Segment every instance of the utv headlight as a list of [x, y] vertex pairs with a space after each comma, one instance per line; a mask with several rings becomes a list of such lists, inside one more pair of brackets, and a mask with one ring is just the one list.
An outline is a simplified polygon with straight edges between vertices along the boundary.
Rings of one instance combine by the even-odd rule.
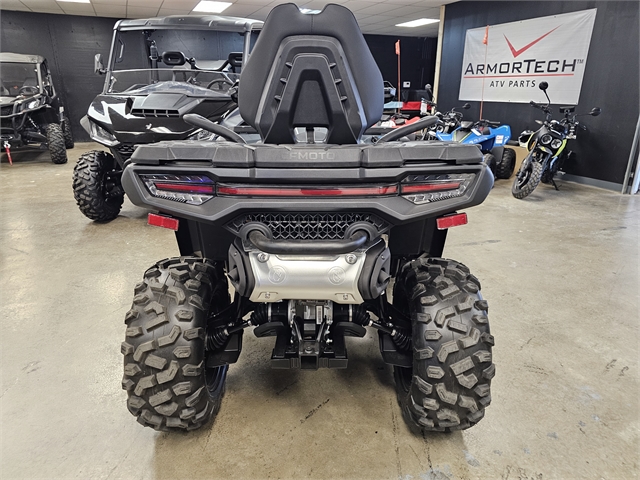
[[549, 134], [545, 134], [540, 138], [540, 142], [544, 145], [547, 145], [551, 143], [553, 139], [551, 135]]
[[119, 143], [115, 136], [99, 125], [91, 121], [91, 138], [100, 143], [104, 144], [108, 146], [114, 146], [119, 144]]
[[563, 140], [555, 138], [557, 139], [553, 139], [551, 143], [551, 147], [555, 150], [559, 149], [562, 144], [562, 141]]
[[41, 98], [37, 98], [25, 103], [25, 109], [30, 110], [37, 108], [41, 105], [42, 100]]

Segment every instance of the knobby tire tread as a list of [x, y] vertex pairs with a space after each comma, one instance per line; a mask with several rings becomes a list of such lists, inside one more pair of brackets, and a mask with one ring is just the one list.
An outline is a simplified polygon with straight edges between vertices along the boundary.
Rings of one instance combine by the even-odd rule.
[[218, 412], [223, 394], [227, 367], [214, 367], [222, 369], [221, 382], [212, 395], [207, 388], [205, 374], [205, 334], [208, 314], [213, 302], [217, 302], [214, 308], [218, 311], [230, 303], [226, 278], [216, 266], [207, 260], [188, 257], [164, 259], [146, 271], [142, 281], [135, 286], [133, 304], [125, 317], [126, 331], [121, 350], [124, 356], [124, 372], [122, 386], [128, 393], [127, 407], [142, 425], [161, 431], [192, 430], [202, 427]]
[[54, 164], [64, 164], [68, 161], [65, 144], [64, 134], [60, 125], [55, 123], [47, 124], [45, 128], [47, 140], [47, 144], [51, 159]]
[[65, 147], [67, 149], [74, 149], [74, 141], [69, 118], [66, 116], [64, 116], [63, 123], [63, 132]]
[[115, 160], [112, 155], [102, 151], [93, 150], [82, 154], [74, 167], [73, 182], [74, 197], [81, 212], [90, 219], [96, 221], [107, 221], [115, 219], [118, 215], [124, 201], [124, 194], [106, 198], [104, 187], [105, 178], [108, 172], [114, 168]]
[[496, 178], [501, 179], [509, 179], [514, 171], [516, 159], [516, 155], [514, 150], [509, 148], [504, 148], [503, 154], [501, 159], [498, 163], [496, 167]]
[[490, 333], [487, 314], [488, 306], [480, 292], [480, 283], [463, 264], [447, 259], [421, 257], [405, 265], [394, 289], [394, 302], [400, 309], [408, 309], [412, 323], [413, 368], [394, 367], [397, 397], [405, 420], [413, 431], [446, 431], [467, 429], [482, 419], [486, 408], [491, 403], [490, 386], [495, 370], [491, 353], [494, 340]]
[[542, 174], [542, 164], [536, 161], [531, 160], [530, 164], [531, 172], [528, 180], [522, 187], [518, 187], [518, 176], [514, 179], [514, 183], [512, 187], [512, 193], [515, 198], [522, 199], [526, 197], [532, 193], [539, 184], [541, 180]]

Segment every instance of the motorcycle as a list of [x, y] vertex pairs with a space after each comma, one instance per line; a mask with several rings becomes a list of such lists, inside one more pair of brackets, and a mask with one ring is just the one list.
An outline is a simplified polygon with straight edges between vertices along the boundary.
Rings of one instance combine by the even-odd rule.
[[[575, 106], [562, 106], [559, 110], [565, 117], [559, 121], [553, 119], [549, 96], [546, 91], [548, 87], [548, 82], [540, 82], [539, 87], [546, 96], [548, 103], [544, 106], [531, 100], [530, 105], [543, 111], [546, 116], [545, 121], [535, 120], [538, 124], [543, 125], [536, 132], [526, 131], [520, 135], [519, 142], [521, 146], [525, 146], [529, 151], [516, 175], [512, 189], [512, 193], [515, 198], [522, 199], [530, 195], [541, 182], [551, 184], [558, 190], [557, 186], [553, 178], [567, 159], [573, 156], [573, 152], [567, 150], [566, 145], [568, 140], [576, 139], [576, 133], [578, 129], [587, 130], [586, 126], [580, 123], [576, 119], [579, 115], [575, 114]], [[601, 112], [600, 107], [594, 107], [589, 113], [583, 115], [599, 116]]]

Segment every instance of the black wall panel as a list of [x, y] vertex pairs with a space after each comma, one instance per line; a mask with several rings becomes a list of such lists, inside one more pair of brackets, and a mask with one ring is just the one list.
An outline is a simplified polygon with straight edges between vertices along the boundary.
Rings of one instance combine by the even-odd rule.
[[[447, 5], [446, 10], [438, 104], [441, 110], [463, 103], [458, 100], [466, 29], [594, 8], [598, 9], [585, 70], [578, 110], [587, 112], [594, 106], [599, 106], [604, 110], [600, 117], [583, 117], [584, 122], [589, 128], [589, 132], [580, 132], [578, 139], [570, 142], [570, 148], [577, 153], [577, 162], [566, 166], [567, 173], [622, 184], [639, 112], [639, 17], [640, 3], [633, 1], [549, 1], [539, 2], [525, 1], [511, 2], [493, 1], [473, 2], [467, 1]], [[484, 102], [483, 117], [510, 124], [514, 138], [525, 128], [536, 129], [535, 118], [543, 118], [541, 112], [525, 104]], [[472, 108], [464, 113], [467, 119], [478, 118], [480, 103], [472, 104]], [[542, 102], [545, 96], [537, 89], [535, 101]], [[550, 81], [549, 94], [553, 102], [553, 87]]]
[[105, 18], [58, 15], [11, 11], [1, 11], [1, 28], [0, 47], [2, 51], [25, 54], [39, 54], [46, 58], [51, 69], [55, 87], [61, 97], [67, 113], [71, 121], [74, 135], [78, 141], [90, 139], [79, 124], [80, 118], [85, 115], [91, 101], [102, 89], [105, 76], [98, 76], [93, 71], [93, 58], [96, 53], [102, 53], [103, 57], [108, 58], [113, 26], [116, 19]]
[[397, 86], [397, 57], [395, 53], [395, 43], [399, 38], [401, 45], [401, 82], [411, 81], [411, 89], [423, 89], [426, 83], [433, 85], [435, 68], [435, 61], [437, 46], [437, 38], [407, 37], [400, 37], [381, 35], [365, 35], [365, 39], [380, 69], [384, 79]]

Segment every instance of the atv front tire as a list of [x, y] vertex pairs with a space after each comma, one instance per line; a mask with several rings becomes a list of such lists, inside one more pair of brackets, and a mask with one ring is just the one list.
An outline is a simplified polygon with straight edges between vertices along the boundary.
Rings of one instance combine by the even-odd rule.
[[81, 212], [90, 219], [96, 221], [107, 221], [115, 219], [120, 212], [124, 199], [124, 195], [119, 184], [119, 177], [114, 176], [116, 164], [114, 157], [110, 154], [102, 151], [92, 150], [81, 155], [74, 169], [73, 178], [73, 185], [74, 197]]
[[125, 316], [126, 334], [122, 347], [124, 358], [124, 374], [122, 385], [128, 394], [127, 407], [142, 425], [163, 431], [196, 429], [206, 424], [219, 410], [223, 394], [228, 366], [205, 368], [205, 332], [209, 313], [216, 313], [229, 305], [228, 285], [223, 273], [207, 260], [188, 257], [163, 260], [145, 272], [143, 281], [136, 285], [132, 308]]
[[510, 178], [514, 171], [516, 159], [516, 155], [514, 150], [509, 148], [504, 148], [502, 157], [500, 161], [496, 167], [496, 178], [501, 179], [506, 179]]
[[63, 118], [62, 126], [65, 145], [65, 149], [70, 149], [74, 148], [74, 141], [71, 129], [71, 124], [69, 119], [66, 115]]
[[492, 153], [488, 153], [483, 155], [483, 161], [490, 169], [495, 178], [497, 178], [496, 175], [497, 162], [495, 157]]
[[45, 126], [48, 149], [50, 153], [51, 159], [54, 164], [62, 164], [67, 163], [68, 158], [66, 152], [64, 134], [61, 126], [56, 123], [52, 123]]
[[495, 372], [491, 351], [494, 341], [490, 333], [487, 315], [487, 302], [482, 299], [479, 282], [469, 271], [467, 267], [455, 261], [437, 258], [418, 258], [405, 266], [394, 288], [394, 305], [410, 315], [412, 326], [413, 368], [394, 367], [397, 397], [405, 420], [413, 431], [446, 431], [467, 429], [483, 418], [486, 407], [491, 403], [490, 384]]

